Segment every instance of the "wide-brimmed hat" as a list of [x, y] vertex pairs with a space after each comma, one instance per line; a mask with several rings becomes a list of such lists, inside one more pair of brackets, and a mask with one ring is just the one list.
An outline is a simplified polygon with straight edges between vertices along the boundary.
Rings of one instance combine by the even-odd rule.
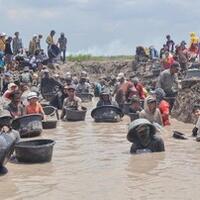
[[141, 119], [137, 119], [130, 123], [130, 124], [128, 128], [127, 140], [131, 142], [134, 142], [136, 136], [137, 130], [136, 132], [137, 127], [142, 125], [146, 125], [150, 127], [150, 133], [151, 135], [155, 135], [156, 133], [156, 129], [154, 125], [149, 121], [147, 119], [139, 118]]
[[30, 99], [37, 98], [38, 99], [40, 97], [38, 97], [36, 92], [30, 92], [27, 97], [28, 100], [32, 100]]

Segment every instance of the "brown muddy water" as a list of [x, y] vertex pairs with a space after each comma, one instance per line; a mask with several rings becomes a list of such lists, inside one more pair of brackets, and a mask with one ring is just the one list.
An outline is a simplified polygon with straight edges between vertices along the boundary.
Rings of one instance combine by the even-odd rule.
[[162, 136], [164, 138], [166, 150], [164, 153], [158, 153], [134, 155], [129, 155], [129, 150], [131, 145], [126, 139], [127, 130], [129, 118], [125, 117], [122, 122], [113, 124], [105, 123], [102, 124], [94, 123], [90, 115], [91, 108], [94, 107], [94, 103], [89, 105], [90, 108], [85, 122], [59, 122], [57, 129], [44, 131], [41, 137], [54, 139], [56, 142], [52, 162], [44, 164], [35, 164], [31, 165], [8, 163], [7, 167], [9, 171], [7, 175], [0, 177], [0, 199], [12, 199], [16, 200], [25, 199], [38, 200], [42, 199], [93, 200], [129, 200], [142, 199], [155, 200], [164, 199], [168, 200], [177, 199], [200, 199], [200, 144], [190, 137], [189, 140], [176, 140], [172, 138], [172, 130], [177, 130], [182, 131], [190, 135], [193, 126], [172, 120], [172, 126], [163, 131]]

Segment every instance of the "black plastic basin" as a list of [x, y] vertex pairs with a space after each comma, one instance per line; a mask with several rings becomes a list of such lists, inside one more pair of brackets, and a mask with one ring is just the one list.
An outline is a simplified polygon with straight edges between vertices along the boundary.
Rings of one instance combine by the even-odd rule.
[[55, 143], [53, 140], [43, 139], [39, 139], [41, 140], [32, 140], [20, 142], [15, 145], [15, 151], [16, 157], [19, 162], [28, 163], [39, 163], [50, 162], [52, 158], [53, 148], [53, 147]]

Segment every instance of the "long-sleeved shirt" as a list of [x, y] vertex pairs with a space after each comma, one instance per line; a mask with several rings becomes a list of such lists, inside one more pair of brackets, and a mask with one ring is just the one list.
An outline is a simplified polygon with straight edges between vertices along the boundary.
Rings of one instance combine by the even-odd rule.
[[164, 70], [160, 75], [157, 83], [157, 88], [161, 88], [165, 91], [166, 95], [171, 94], [173, 91], [174, 86], [175, 88], [178, 87], [178, 79], [176, 74], [171, 74], [170, 69], [168, 69]]
[[14, 37], [13, 40], [12, 44], [14, 56], [15, 55], [19, 52], [19, 50], [23, 48], [22, 41], [22, 39]]

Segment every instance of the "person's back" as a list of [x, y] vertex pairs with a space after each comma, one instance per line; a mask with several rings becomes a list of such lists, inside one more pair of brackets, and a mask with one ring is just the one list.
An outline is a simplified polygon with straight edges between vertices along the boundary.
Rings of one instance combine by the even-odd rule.
[[164, 100], [162, 100], [159, 105], [159, 109], [162, 116], [163, 125], [165, 126], [170, 125], [169, 117], [170, 111], [170, 106], [168, 102]]
[[67, 38], [65, 37], [60, 37], [58, 40], [59, 47], [61, 51], [62, 51], [66, 50], [67, 46]]
[[14, 55], [18, 54], [20, 49], [22, 49], [23, 48], [22, 43], [22, 39], [18, 38], [19, 37], [14, 37], [13, 39], [12, 48], [13, 46], [13, 51]]

